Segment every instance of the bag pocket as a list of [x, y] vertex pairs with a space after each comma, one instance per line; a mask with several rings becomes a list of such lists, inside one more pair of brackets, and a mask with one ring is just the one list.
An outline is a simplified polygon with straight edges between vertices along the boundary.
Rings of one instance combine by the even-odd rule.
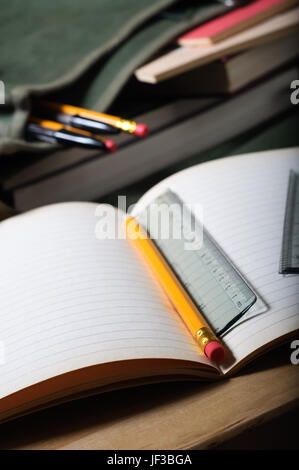
[[[88, 18], [93, 14], [105, 11], [104, 5], [110, 5], [106, 13], [106, 22], [110, 24], [98, 37], [94, 36], [94, 31], [90, 25], [92, 40], [78, 52], [76, 48], [84, 34], [84, 30], [77, 36], [74, 26], [69, 28], [71, 21], [67, 21], [71, 48], [67, 51], [63, 41], [58, 42], [57, 35], [61, 39], [61, 28], [52, 42], [51, 33], [47, 48], [44, 42], [29, 58], [32, 63], [32, 70], [36, 70], [31, 85], [23, 85], [21, 78], [10, 80], [8, 89], [7, 104], [12, 106], [0, 112], [0, 155], [21, 151], [40, 152], [56, 149], [58, 145], [26, 140], [25, 130], [33, 99], [39, 97], [60, 101], [99, 111], [106, 111], [120, 92], [136, 68], [148, 60], [164, 46], [185, 30], [225, 12], [228, 8], [219, 3], [191, 1], [177, 2], [166, 0], [152, 1], [150, 6], [148, 0], [138, 0], [126, 2], [131, 8], [124, 17], [120, 18], [124, 5], [123, 0], [105, 1], [88, 0], [83, 7], [89, 10]], [[67, 20], [73, 11], [74, 5], [84, 5], [76, 0], [64, 15]], [[14, 57], [21, 65], [19, 71], [28, 71], [28, 66], [23, 68], [22, 57]], [[36, 62], [38, 57], [44, 57], [48, 49], [47, 60]], [[44, 24], [38, 30], [40, 35], [45, 36]], [[55, 67], [55, 62], [59, 63], [54, 72], [50, 68], [51, 63]], [[111, 17], [118, 19], [111, 28]], [[3, 68], [8, 67], [8, 63], [4, 61]], [[27, 53], [24, 49], [23, 54], [27, 58]], [[69, 59], [62, 63], [65, 56]], [[115, 17], [115, 10], [120, 13]], [[12, 2], [19, 4], [20, 0]], [[110, 9], [112, 2], [114, 10]], [[89, 36], [88, 28], [85, 32]], [[98, 10], [95, 5], [100, 5]], [[64, 24], [59, 22], [60, 27]]]

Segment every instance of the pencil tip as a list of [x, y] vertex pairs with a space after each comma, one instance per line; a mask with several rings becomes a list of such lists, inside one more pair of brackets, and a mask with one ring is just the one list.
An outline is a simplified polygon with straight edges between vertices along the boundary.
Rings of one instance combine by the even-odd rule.
[[106, 148], [109, 153], [113, 153], [117, 150], [117, 146], [115, 142], [111, 140], [107, 139], [105, 142], [105, 144]]
[[146, 125], [141, 123], [137, 123], [136, 126], [136, 130], [135, 128], [134, 134], [140, 137], [145, 137], [149, 134], [149, 130], [147, 126]]
[[211, 341], [213, 342], [208, 343], [205, 348], [205, 353], [210, 360], [214, 362], [218, 363], [222, 362], [225, 356], [225, 351], [222, 345], [216, 341]]

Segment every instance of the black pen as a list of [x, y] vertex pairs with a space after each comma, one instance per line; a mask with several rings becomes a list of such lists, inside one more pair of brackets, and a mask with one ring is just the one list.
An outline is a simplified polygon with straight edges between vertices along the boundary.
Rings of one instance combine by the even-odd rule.
[[27, 126], [27, 132], [32, 136], [40, 140], [52, 143], [60, 143], [66, 145], [74, 145], [97, 149], [107, 150], [110, 153], [116, 152], [117, 148], [116, 144], [111, 140], [96, 136], [86, 131], [73, 128], [68, 126], [66, 127], [60, 123], [52, 121], [31, 117]]
[[108, 124], [88, 118], [82, 117], [78, 115], [69, 115], [62, 113], [56, 113], [53, 117], [54, 120], [60, 123], [76, 128], [82, 129], [90, 132], [97, 133], [101, 133], [116, 134], [120, 133], [120, 130]]

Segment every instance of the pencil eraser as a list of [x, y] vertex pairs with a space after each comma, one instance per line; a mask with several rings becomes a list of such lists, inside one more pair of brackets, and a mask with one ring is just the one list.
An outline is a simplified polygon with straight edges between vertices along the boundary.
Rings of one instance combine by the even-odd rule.
[[107, 139], [105, 142], [106, 149], [107, 149], [109, 153], [113, 153], [117, 150], [117, 146], [115, 142], [111, 140]]
[[135, 128], [134, 134], [140, 137], [145, 137], [149, 134], [149, 130], [147, 126], [147, 125], [141, 123], [137, 123], [136, 126], [136, 130]]
[[223, 361], [225, 355], [225, 351], [223, 346], [219, 343], [216, 341], [210, 341], [205, 348], [205, 353], [208, 358], [213, 362], [219, 363]]

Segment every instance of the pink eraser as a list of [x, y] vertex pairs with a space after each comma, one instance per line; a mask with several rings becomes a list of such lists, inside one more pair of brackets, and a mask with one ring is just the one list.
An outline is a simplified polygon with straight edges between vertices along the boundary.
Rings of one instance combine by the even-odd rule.
[[107, 139], [106, 141], [105, 139], [105, 144], [106, 148], [109, 153], [113, 153], [117, 150], [117, 146], [115, 142], [111, 140]]
[[136, 130], [135, 128], [134, 134], [140, 137], [145, 137], [149, 134], [149, 130], [147, 126], [147, 125], [141, 123], [137, 123], [136, 126]]
[[219, 343], [216, 341], [212, 341], [206, 345], [205, 350], [206, 351], [204, 351], [207, 357], [213, 362], [219, 363], [223, 361], [225, 355], [225, 351], [223, 346]]

